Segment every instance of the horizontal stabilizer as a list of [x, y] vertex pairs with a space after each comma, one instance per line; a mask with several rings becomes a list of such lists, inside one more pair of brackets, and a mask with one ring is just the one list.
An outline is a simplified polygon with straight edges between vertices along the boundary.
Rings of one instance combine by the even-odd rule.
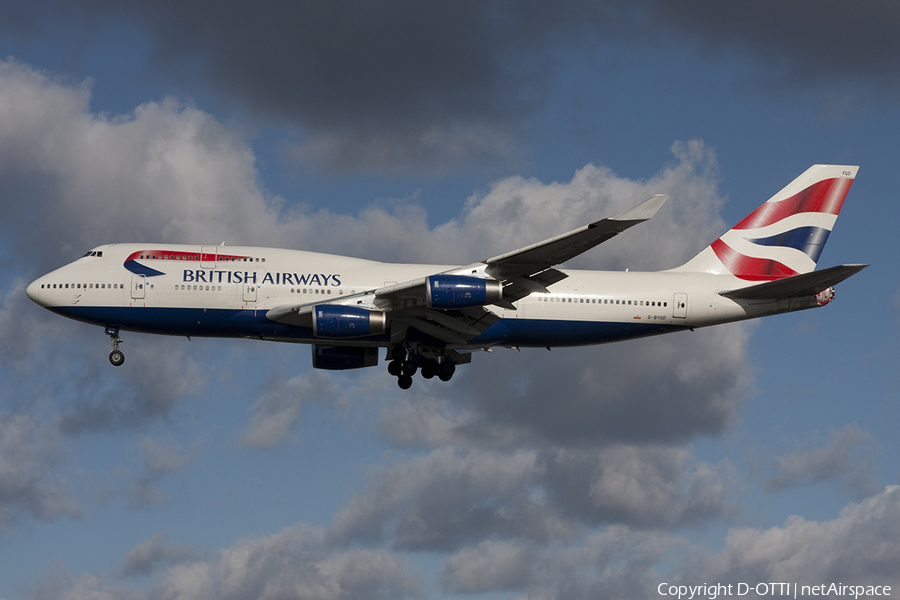
[[733, 299], [760, 300], [774, 300], [815, 295], [837, 284], [864, 269], [870, 265], [864, 264], [842, 265], [776, 280], [734, 290], [722, 291], [720, 295]]

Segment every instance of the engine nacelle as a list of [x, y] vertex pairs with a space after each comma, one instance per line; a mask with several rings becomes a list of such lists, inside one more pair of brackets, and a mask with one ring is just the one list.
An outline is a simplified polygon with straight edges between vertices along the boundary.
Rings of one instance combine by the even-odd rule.
[[386, 331], [386, 320], [385, 313], [360, 307], [328, 304], [314, 306], [313, 317], [313, 336], [324, 338], [352, 338], [380, 334]]
[[499, 281], [474, 277], [455, 275], [434, 275], [426, 278], [426, 303], [429, 308], [442, 309], [453, 309], [483, 306], [499, 302], [502, 298], [502, 285]]
[[346, 347], [321, 345], [313, 344], [312, 349], [312, 364], [314, 368], [328, 370], [343, 370], [378, 366], [378, 347]]

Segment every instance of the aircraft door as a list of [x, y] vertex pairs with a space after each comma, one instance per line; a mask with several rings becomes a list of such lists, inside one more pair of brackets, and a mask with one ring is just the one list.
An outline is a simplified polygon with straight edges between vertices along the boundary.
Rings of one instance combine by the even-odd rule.
[[687, 306], [688, 298], [686, 293], [674, 293], [673, 310], [673, 318], [687, 318]]
[[141, 299], [145, 298], [146, 276], [139, 274], [132, 274], [131, 293], [131, 299]]
[[208, 269], [215, 269], [217, 265], [217, 252], [218, 248], [215, 246], [201, 246], [201, 268]]
[[254, 283], [245, 283], [243, 286], [243, 302], [257, 302], [257, 292], [258, 286]]

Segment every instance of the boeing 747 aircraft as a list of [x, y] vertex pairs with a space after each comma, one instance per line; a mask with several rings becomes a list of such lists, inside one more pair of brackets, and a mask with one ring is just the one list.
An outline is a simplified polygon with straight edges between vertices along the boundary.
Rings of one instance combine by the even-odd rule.
[[311, 252], [271, 248], [119, 243], [100, 246], [28, 285], [27, 294], [34, 302], [60, 315], [103, 327], [112, 340], [111, 364], [123, 365], [120, 332], [131, 331], [179, 336], [233, 337], [311, 344], [314, 368], [339, 370], [376, 366], [382, 349], [400, 388], [409, 389], [414, 374], [449, 381], [457, 365], [470, 362], [473, 351], [496, 347], [557, 347], [601, 344], [823, 306], [834, 299], [833, 286], [868, 266], [852, 264], [813, 270], [859, 167], [816, 164], [685, 264], [662, 272], [614, 272], [565, 269], [555, 267], [653, 216], [669, 197], [657, 194], [617, 216], [603, 219], [550, 239], [465, 266], [386, 263]]

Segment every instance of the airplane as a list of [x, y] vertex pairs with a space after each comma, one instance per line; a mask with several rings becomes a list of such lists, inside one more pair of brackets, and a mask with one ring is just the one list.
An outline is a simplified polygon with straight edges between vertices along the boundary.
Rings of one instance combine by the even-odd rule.
[[556, 237], [465, 266], [387, 263], [305, 251], [259, 247], [121, 243], [98, 246], [75, 261], [35, 280], [25, 290], [31, 300], [57, 314], [104, 328], [113, 346], [108, 358], [115, 367], [124, 364], [121, 330], [168, 335], [240, 338], [311, 344], [313, 367], [332, 371], [377, 366], [381, 350], [400, 388], [408, 390], [417, 371], [426, 379], [451, 380], [457, 365], [469, 363], [474, 352], [499, 347], [570, 347], [615, 342], [823, 306], [834, 300], [834, 285], [864, 269], [867, 264], [847, 264], [816, 271], [816, 264], [858, 170], [858, 166], [814, 165], [683, 265], [659, 272], [619, 272], [564, 269], [557, 266], [654, 216], [669, 196], [658, 193], [615, 217], [602, 219]]

